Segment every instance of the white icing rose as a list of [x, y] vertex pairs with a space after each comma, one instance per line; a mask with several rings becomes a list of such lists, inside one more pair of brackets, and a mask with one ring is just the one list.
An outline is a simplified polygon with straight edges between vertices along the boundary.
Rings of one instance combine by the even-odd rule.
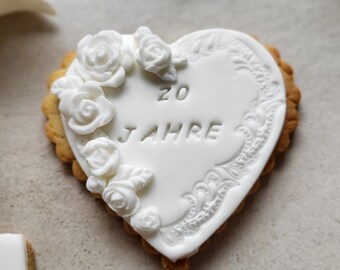
[[131, 226], [138, 232], [143, 235], [149, 235], [153, 233], [159, 229], [160, 225], [160, 219], [158, 210], [154, 207], [149, 207], [147, 208], [142, 210], [137, 213], [133, 216], [132, 217], [130, 221]]
[[126, 72], [132, 69], [134, 65], [134, 60], [132, 51], [127, 44], [123, 43], [123, 38], [118, 32], [109, 30], [111, 31], [102, 31], [95, 35], [94, 36], [88, 35], [81, 40], [78, 44], [77, 51], [77, 59], [75, 62], [75, 71], [86, 81], [97, 81], [101, 86], [117, 88], [125, 81], [125, 76]]
[[113, 211], [115, 211], [119, 215], [123, 217], [127, 217], [133, 215], [137, 211], [139, 207], [140, 201], [138, 197], [135, 192], [135, 187], [133, 183], [127, 180], [121, 181], [111, 181], [108, 185], [104, 190], [102, 195], [103, 199]]
[[123, 217], [127, 217], [132, 215], [137, 212], [140, 204], [139, 198], [136, 194], [136, 192], [144, 187], [151, 181], [152, 177], [152, 173], [150, 170], [142, 168], [137, 168], [131, 165], [123, 164], [119, 168], [118, 172], [112, 180], [104, 190], [102, 195], [103, 199], [108, 205], [112, 209], [119, 215]]
[[119, 152], [116, 146], [116, 144], [109, 139], [104, 137], [100, 137], [95, 139], [88, 142], [83, 149], [82, 153], [89, 166], [91, 174], [98, 177], [111, 176], [115, 174], [118, 165], [119, 159]]
[[98, 128], [104, 126], [112, 120], [114, 116], [114, 109], [112, 103], [108, 100], [106, 98], [102, 89], [97, 83], [91, 82], [86, 82], [77, 89], [63, 91], [59, 96], [61, 100], [59, 107], [60, 110], [68, 122], [69, 127], [76, 133], [82, 135], [88, 134], [94, 132]]
[[170, 47], [156, 35], [153, 34], [149, 28], [145, 27], [140, 27], [134, 35], [135, 40], [139, 47], [136, 53], [136, 60], [140, 67], [149, 72], [154, 73], [162, 79], [168, 81], [176, 81], [177, 77], [175, 65], [186, 64], [186, 59], [182, 56], [178, 54], [173, 55]]

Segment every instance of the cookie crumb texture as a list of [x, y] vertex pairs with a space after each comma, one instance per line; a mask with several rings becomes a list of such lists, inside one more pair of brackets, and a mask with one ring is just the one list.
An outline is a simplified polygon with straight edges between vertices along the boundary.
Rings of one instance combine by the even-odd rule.
[[[281, 135], [275, 148], [271, 156], [262, 172], [261, 177], [269, 174], [274, 168], [277, 156], [286, 151], [291, 141], [291, 135], [298, 125], [299, 121], [299, 115], [297, 109], [301, 96], [299, 88], [294, 83], [294, 75], [292, 67], [281, 58], [278, 50], [272, 46], [266, 45], [265, 47], [273, 57], [280, 68], [285, 83], [287, 102], [287, 108], [284, 126]], [[43, 103], [42, 110], [48, 120], [45, 127], [46, 134], [50, 141], [56, 145], [56, 154], [63, 162], [72, 164], [72, 171], [75, 177], [81, 181], [86, 181], [87, 177], [81, 168], [70, 147], [65, 134], [59, 109], [59, 100], [54, 94], [49, 93], [46, 97]], [[190, 268], [190, 258], [184, 258], [174, 263], [164, 256], [161, 255], [142, 238], [141, 239], [142, 245], [145, 250], [151, 254], [156, 255], [161, 257], [161, 264], [163, 268], [168, 270], [172, 269], [185, 270]], [[48, 81], [48, 86], [49, 90], [55, 80], [65, 75], [68, 67], [76, 56], [74, 51], [65, 55], [61, 63], [61, 68], [51, 74]], [[126, 231], [134, 235], [138, 235], [129, 224], [124, 221], [124, 227]], [[248, 196], [254, 193], [260, 186], [260, 179], [258, 179], [249, 193]], [[243, 208], [245, 203], [245, 199], [235, 211], [233, 215], [238, 214]], [[216, 234], [221, 232], [225, 229], [227, 222], [214, 233]], [[208, 245], [208, 240], [199, 249], [200, 252]], [[112, 216], [117, 216], [114, 212]], [[109, 209], [110, 213], [113, 211]]]
[[27, 252], [28, 260], [28, 270], [36, 270], [35, 257], [33, 248], [30, 242], [28, 241], [26, 241]]

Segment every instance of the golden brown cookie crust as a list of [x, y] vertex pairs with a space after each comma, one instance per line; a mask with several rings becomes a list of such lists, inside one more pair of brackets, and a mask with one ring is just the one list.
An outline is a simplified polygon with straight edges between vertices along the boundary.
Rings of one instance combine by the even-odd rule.
[[36, 270], [35, 262], [35, 258], [33, 248], [30, 242], [26, 240], [27, 253], [28, 261], [28, 270]]
[[[285, 84], [286, 91], [287, 111], [284, 126], [281, 135], [275, 148], [271, 156], [262, 172], [260, 177], [249, 192], [247, 197], [257, 191], [261, 184], [261, 177], [268, 175], [274, 168], [277, 157], [288, 149], [291, 139], [291, 135], [298, 125], [299, 121], [299, 115], [297, 109], [301, 96], [299, 88], [294, 83], [294, 76], [292, 67], [281, 58], [278, 50], [272, 46], [266, 45], [265, 47], [273, 57], [280, 68]], [[59, 99], [50, 92], [45, 99], [42, 108], [43, 112], [48, 119], [45, 128], [46, 134], [50, 141], [56, 145], [56, 153], [60, 160], [67, 163], [72, 163], [72, 171], [75, 177], [81, 181], [85, 181], [87, 177], [76, 160], [67, 140], [64, 130], [59, 109]], [[186, 270], [190, 268], [190, 258], [184, 258], [175, 262], [170, 261], [168, 258], [160, 254], [141, 237], [141, 242], [144, 249], [151, 254], [161, 256], [161, 266], [167, 270]], [[49, 90], [53, 82], [64, 75], [68, 67], [76, 56], [74, 51], [65, 55], [61, 64], [61, 68], [51, 74], [48, 81]], [[138, 235], [131, 227], [128, 223], [124, 221], [124, 227], [127, 232], [134, 235]], [[233, 214], [234, 215], [240, 212], [244, 207], [247, 198], [246, 197]], [[227, 224], [227, 220], [215, 233], [215, 234], [223, 232]], [[199, 252], [206, 248], [210, 239], [201, 245]], [[113, 216], [117, 216], [113, 211], [107, 208]]]

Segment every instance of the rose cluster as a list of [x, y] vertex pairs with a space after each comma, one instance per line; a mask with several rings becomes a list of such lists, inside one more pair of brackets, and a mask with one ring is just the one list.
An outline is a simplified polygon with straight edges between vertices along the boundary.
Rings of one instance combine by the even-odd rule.
[[[123, 36], [115, 31], [102, 31], [93, 36], [89, 35], [83, 38], [79, 43], [77, 49], [77, 57], [72, 64], [70, 68], [75, 75], [63, 77], [55, 82], [52, 86], [51, 91], [61, 99], [60, 109], [64, 117], [67, 119], [69, 127], [77, 134], [84, 135], [91, 133], [110, 122], [114, 116], [114, 109], [111, 104], [105, 97], [104, 93], [101, 87], [109, 87], [116, 88], [121, 86], [125, 80], [126, 74], [132, 70], [137, 63], [139, 67], [147, 71], [155, 74], [164, 80], [171, 81], [175, 81], [177, 77], [175, 65], [182, 65], [186, 63], [186, 58], [179, 53], [173, 52], [170, 47], [156, 35], [151, 32], [149, 28], [145, 27], [140, 27], [133, 36], [133, 39]], [[137, 47], [134, 54], [132, 47]]]
[[153, 176], [151, 171], [144, 168], [138, 168], [127, 164], [119, 165], [120, 157], [118, 149], [115, 143], [107, 137], [101, 128], [113, 120], [115, 113], [113, 105], [105, 96], [106, 87], [117, 88], [123, 84], [127, 75], [137, 65], [144, 70], [155, 74], [163, 80], [176, 81], [177, 77], [175, 65], [186, 64], [186, 59], [178, 53], [174, 53], [169, 46], [145, 27], [140, 27], [133, 36], [122, 36], [114, 31], [103, 31], [93, 36], [89, 35], [83, 38], [79, 43], [77, 49], [77, 56], [69, 68], [69, 74], [59, 79], [52, 85], [51, 91], [60, 98], [59, 108], [68, 127], [81, 139], [82, 144], [77, 145], [81, 154], [88, 165], [89, 177], [86, 184], [88, 190], [93, 193], [101, 195], [106, 204], [119, 215], [125, 218], [131, 218], [131, 223], [134, 229], [142, 234], [149, 234], [159, 229], [160, 220], [157, 209], [152, 208], [140, 209], [140, 200], [136, 193], [150, 183]]
[[[134, 42], [127, 37], [122, 37], [118, 32], [112, 31], [102, 31], [93, 36], [88, 35], [79, 42], [77, 49], [77, 58], [74, 64], [74, 71], [85, 81], [95, 81], [104, 87], [111, 87], [115, 88], [121, 86], [125, 80], [126, 73], [132, 70], [135, 64], [135, 59], [141, 69], [155, 74], [165, 81], [176, 81], [177, 77], [175, 66], [186, 64], [186, 58], [178, 52], [173, 52], [170, 47], [160, 38], [156, 35], [152, 33], [150, 29], [146, 27], [139, 27], [134, 36]], [[132, 49], [137, 46], [135, 53]]]

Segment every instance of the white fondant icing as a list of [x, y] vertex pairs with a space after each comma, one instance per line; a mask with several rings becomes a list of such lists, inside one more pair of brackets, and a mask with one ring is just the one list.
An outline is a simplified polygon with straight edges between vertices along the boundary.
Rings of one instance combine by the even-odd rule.
[[168, 81], [177, 81], [177, 74], [176, 70], [175, 65], [182, 65], [186, 64], [186, 59], [183, 54], [174, 54], [169, 46], [156, 35], [152, 33], [150, 29], [146, 27], [140, 27], [134, 35], [136, 43], [138, 44], [138, 48], [136, 52], [136, 58], [137, 62], [141, 68], [149, 72], [154, 73], [162, 79]]
[[18, 234], [0, 234], [0, 269], [7, 270], [28, 270], [28, 264], [27, 251], [26, 242], [23, 236]]
[[[103, 198], [111, 208], [133, 225], [153, 247], [172, 260], [192, 255], [198, 248], [233, 212], [241, 202], [259, 176], [271, 154], [281, 132], [285, 115], [285, 91], [283, 79], [278, 66], [264, 47], [251, 37], [238, 32], [220, 29], [212, 29], [189, 34], [169, 46], [173, 58], [174, 52], [187, 58], [187, 67], [178, 70], [178, 80], [170, 84], [156, 80], [152, 80], [142, 72], [138, 70], [130, 74], [124, 85], [117, 89], [108, 89], [105, 93], [115, 109], [117, 114], [111, 124], [99, 129], [116, 145], [119, 152], [121, 164], [133, 164], [119, 166], [117, 175], [110, 179], [104, 179], [110, 182], [103, 192]], [[83, 141], [94, 139], [74, 133], [67, 123], [68, 119], [63, 114], [63, 122], [70, 145], [83, 169], [90, 178], [89, 186], [96, 190], [102, 184], [94, 182], [92, 170], [81, 154]], [[154, 181], [142, 181], [143, 177], [119, 176], [127, 166], [151, 169]], [[151, 234], [141, 225], [144, 218], [152, 224], [145, 209], [156, 209], [159, 225], [155, 226]], [[140, 28], [134, 37], [140, 47], [144, 36], [152, 35], [148, 29]], [[67, 76], [76, 75], [77, 59], [69, 68]], [[134, 38], [130, 35], [123, 35], [122, 43], [132, 44]], [[149, 185], [136, 193], [137, 189], [135, 183], [144, 183]], [[168, 53], [161, 54], [164, 46], [158, 50], [166, 61], [160, 63], [169, 63]], [[142, 69], [141, 60], [137, 60]], [[158, 40], [155, 36], [150, 41]]]
[[52, 86], [54, 86], [53, 90], [59, 95], [61, 100], [60, 103], [59, 108], [63, 115], [68, 120], [68, 125], [75, 133], [83, 135], [91, 133], [110, 122], [113, 118], [115, 114], [112, 104], [107, 100], [101, 87], [96, 82], [86, 82], [76, 89], [71, 89], [60, 92], [57, 86], [62, 79], [60, 79]]
[[102, 31], [95, 35], [94, 36], [88, 35], [81, 40], [78, 44], [77, 51], [77, 59], [75, 62], [75, 71], [86, 81], [94, 81], [99, 82], [101, 86], [112, 87], [118, 87], [125, 81], [126, 71], [130, 71], [134, 65], [134, 60], [132, 54], [132, 50], [127, 43], [122, 44], [122, 37], [118, 32], [110, 30]]

